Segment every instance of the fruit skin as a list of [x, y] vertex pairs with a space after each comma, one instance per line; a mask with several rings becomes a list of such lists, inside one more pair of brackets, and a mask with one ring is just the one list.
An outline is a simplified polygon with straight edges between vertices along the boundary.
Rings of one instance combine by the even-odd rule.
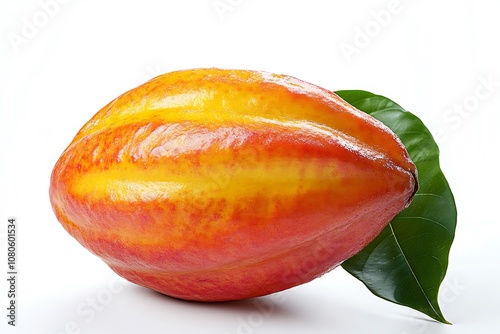
[[85, 247], [103, 260], [117, 273], [132, 282], [177, 298], [201, 301], [220, 301], [241, 299], [269, 294], [307, 282], [331, 270], [363, 248], [380, 233], [393, 217], [409, 204], [418, 186], [415, 167], [399, 139], [382, 123], [349, 105], [332, 92], [289, 76], [244, 70], [194, 69], [165, 74], [123, 94], [103, 108], [81, 129], [55, 165], [50, 182], [50, 199], [55, 215], [65, 229]]

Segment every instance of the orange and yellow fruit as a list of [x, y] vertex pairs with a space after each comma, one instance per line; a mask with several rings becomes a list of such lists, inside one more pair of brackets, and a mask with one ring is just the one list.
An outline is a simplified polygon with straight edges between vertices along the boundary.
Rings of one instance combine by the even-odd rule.
[[50, 181], [50, 199], [55, 215], [65, 229], [85, 247], [104, 261], [117, 273], [132, 282], [178, 298], [202, 301], [236, 300], [273, 293], [310, 281], [336, 267], [343, 261], [358, 252], [377, 236], [393, 217], [408, 205], [417, 187], [416, 169], [399, 139], [384, 125], [370, 116], [352, 107], [332, 92], [289, 76], [242, 70], [196, 69], [164, 74], [121, 95], [99, 111], [77, 134], [55, 165]]

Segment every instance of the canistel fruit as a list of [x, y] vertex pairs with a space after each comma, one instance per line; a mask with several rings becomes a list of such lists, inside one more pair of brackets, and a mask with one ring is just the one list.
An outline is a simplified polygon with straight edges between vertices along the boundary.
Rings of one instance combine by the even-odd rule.
[[361, 250], [380, 233], [393, 217], [409, 205], [417, 188], [417, 171], [401, 141], [382, 123], [349, 105], [332, 92], [290, 76], [243, 70], [195, 69], [167, 73], [125, 93], [108, 104], [86, 123], [60, 157], [53, 170], [50, 183], [50, 200], [56, 216], [66, 231], [121, 276], [134, 283], [177, 298], [200, 301], [225, 301], [260, 296], [283, 290], [312, 280], [331, 270]]

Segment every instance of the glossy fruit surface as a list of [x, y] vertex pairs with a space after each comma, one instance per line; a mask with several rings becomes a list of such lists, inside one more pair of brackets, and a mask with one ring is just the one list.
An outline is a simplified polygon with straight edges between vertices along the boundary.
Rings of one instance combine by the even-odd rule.
[[195, 69], [165, 74], [123, 94], [103, 108], [81, 129], [55, 165], [50, 182], [50, 199], [57, 218], [65, 229], [85, 247], [103, 260], [117, 273], [132, 282], [178, 298], [203, 301], [217, 301], [241, 299], [277, 292], [309, 281], [329, 271], [359, 251], [378, 235], [394, 216], [407, 206], [417, 188], [416, 169], [398, 138], [380, 122], [349, 105], [332, 92], [289, 76], [253, 71], [209, 69]]

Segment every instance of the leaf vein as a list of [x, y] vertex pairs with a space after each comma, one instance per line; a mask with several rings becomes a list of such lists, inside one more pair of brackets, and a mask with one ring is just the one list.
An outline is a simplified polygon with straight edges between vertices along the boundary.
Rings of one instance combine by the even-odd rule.
[[430, 301], [428, 297], [420, 283], [420, 282], [408, 260], [403, 250], [395, 233], [391, 223], [390, 222], [389, 226], [397, 246], [399, 249], [406, 263], [419, 288], [424, 296], [424, 297], [428, 304], [435, 314], [439, 314], [435, 309], [433, 304]]
[[392, 220], [403, 219], [419, 219], [429, 221], [441, 227], [451, 236], [451, 233], [446, 226], [439, 222], [433, 219], [425, 217], [411, 216], [403, 216], [399, 217], [396, 217]]
[[414, 195], [417, 196], [432, 196], [440, 198], [444, 200], [447, 200], [441, 195], [440, 195], [433, 193], [418, 193], [418, 192]]

